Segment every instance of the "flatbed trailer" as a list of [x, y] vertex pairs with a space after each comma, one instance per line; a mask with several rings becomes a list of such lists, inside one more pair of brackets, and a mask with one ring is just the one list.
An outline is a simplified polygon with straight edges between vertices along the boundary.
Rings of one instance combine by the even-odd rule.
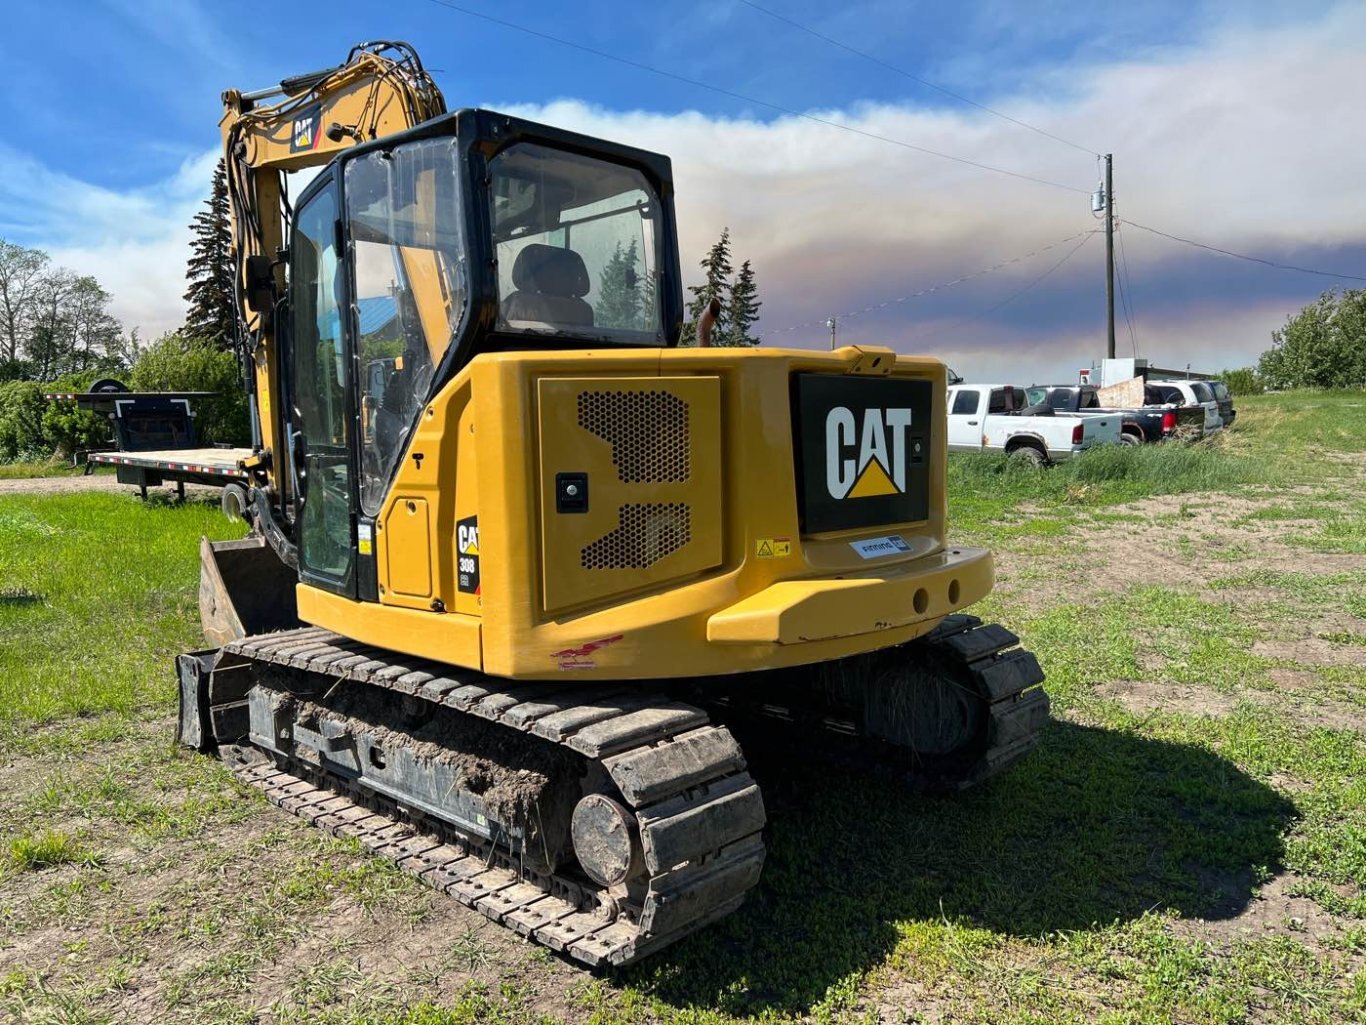
[[122, 451], [90, 452], [87, 457], [87, 465], [110, 465], [117, 468], [119, 482], [139, 487], [144, 498], [148, 487], [170, 482], [176, 483], [179, 495], [183, 497], [185, 483], [222, 487], [238, 483], [245, 497], [246, 472], [238, 464], [252, 455], [248, 448], [200, 448], [157, 451]]
[[103, 464], [116, 467], [119, 482], [138, 487], [144, 500], [150, 487], [172, 482], [183, 499], [185, 483], [224, 488], [222, 503], [225, 515], [240, 516], [247, 500], [247, 473], [239, 464], [252, 455], [248, 448], [198, 446], [192, 402], [215, 396], [215, 392], [193, 391], [133, 392], [114, 379], [99, 380], [88, 392], [46, 394], [48, 400], [73, 402], [82, 409], [108, 417], [114, 440], [113, 448], [85, 451], [86, 473]]

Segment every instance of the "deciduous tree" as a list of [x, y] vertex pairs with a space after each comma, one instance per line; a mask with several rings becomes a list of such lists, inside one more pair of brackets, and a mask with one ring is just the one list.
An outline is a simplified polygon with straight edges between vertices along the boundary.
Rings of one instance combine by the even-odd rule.
[[26, 248], [0, 238], [0, 354], [10, 364], [16, 363], [21, 357], [45, 271], [49, 261], [47, 254], [39, 250]]
[[1260, 357], [1258, 370], [1267, 385], [1273, 388], [1295, 388], [1304, 387], [1337, 388], [1366, 386], [1366, 289], [1326, 292], [1287, 320], [1285, 326], [1272, 333], [1273, 346]]

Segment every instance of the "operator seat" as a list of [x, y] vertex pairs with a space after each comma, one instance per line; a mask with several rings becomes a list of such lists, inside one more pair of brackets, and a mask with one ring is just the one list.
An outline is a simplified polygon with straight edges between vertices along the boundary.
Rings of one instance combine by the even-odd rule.
[[512, 275], [515, 290], [501, 302], [502, 318], [512, 326], [523, 326], [530, 322], [537, 325], [565, 327], [592, 327], [594, 323], [593, 307], [583, 299], [592, 287], [583, 258], [573, 250], [541, 244], [530, 244], [520, 251], [514, 264]]

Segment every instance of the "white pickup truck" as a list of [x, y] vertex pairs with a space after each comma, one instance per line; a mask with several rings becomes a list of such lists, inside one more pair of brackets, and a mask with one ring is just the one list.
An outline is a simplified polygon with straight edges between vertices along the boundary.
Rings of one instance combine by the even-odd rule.
[[1023, 414], [1026, 401], [1024, 388], [1008, 385], [962, 384], [948, 388], [948, 447], [951, 452], [1004, 452], [1041, 465], [1066, 459], [1097, 444], [1119, 443], [1121, 431], [1121, 414], [1062, 413], [1047, 409], [1037, 415]]

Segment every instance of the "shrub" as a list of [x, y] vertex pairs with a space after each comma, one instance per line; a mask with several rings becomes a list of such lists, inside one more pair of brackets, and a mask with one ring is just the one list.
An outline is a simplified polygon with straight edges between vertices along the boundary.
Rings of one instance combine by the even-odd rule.
[[24, 458], [41, 460], [51, 455], [52, 446], [47, 444], [43, 432], [43, 417], [48, 403], [43, 398], [44, 388], [33, 381], [11, 381], [0, 384], [0, 459], [9, 460]]
[[[80, 409], [71, 401], [46, 402], [42, 417], [42, 444], [49, 454], [54, 453], [62, 457], [68, 457], [78, 450], [107, 446], [111, 442], [112, 430], [106, 415]], [[82, 373], [66, 375], [40, 387], [40, 392], [70, 393], [87, 391], [95, 381], [109, 375], [101, 371], [88, 371]]]
[[1248, 368], [1221, 371], [1218, 377], [1226, 386], [1232, 396], [1243, 396], [1261, 394], [1265, 391], [1264, 384], [1254, 368]]
[[216, 443], [248, 444], [250, 439], [249, 412], [235, 355], [205, 342], [172, 333], [164, 336], [143, 351], [133, 368], [130, 384], [135, 391], [208, 391], [217, 393], [216, 397], [195, 403], [199, 442], [206, 445]]

